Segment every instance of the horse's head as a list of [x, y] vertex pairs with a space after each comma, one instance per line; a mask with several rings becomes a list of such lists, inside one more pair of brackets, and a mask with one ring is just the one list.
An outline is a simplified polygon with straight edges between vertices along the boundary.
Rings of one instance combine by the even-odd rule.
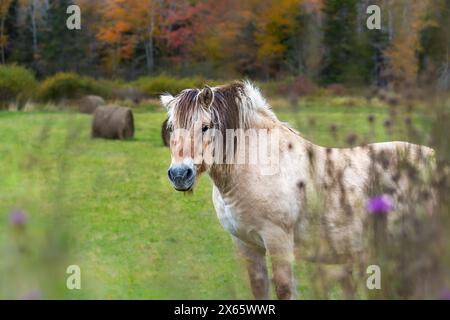
[[[165, 95], [161, 96], [161, 102], [167, 108], [169, 116], [168, 125], [171, 132], [170, 147], [172, 160], [168, 173], [169, 179], [176, 190], [181, 191], [187, 191], [192, 190], [201, 173], [209, 170], [213, 164], [213, 160], [215, 152], [218, 148], [214, 142], [218, 136], [221, 136], [221, 129], [225, 127], [233, 127], [233, 125], [228, 123], [221, 123], [224, 119], [221, 118], [220, 114], [228, 113], [233, 110], [232, 104], [227, 97], [223, 95], [220, 87], [216, 88], [206, 87], [202, 89], [189, 89], [182, 91], [178, 96]], [[235, 101], [235, 97], [231, 100]]]
[[[210, 171], [216, 173], [229, 171], [216, 169], [229, 169], [234, 165], [247, 163], [247, 157], [250, 164], [250, 154], [263, 158], [263, 153], [258, 152], [257, 147], [261, 141], [267, 141], [261, 145], [267, 148], [268, 136], [276, 136], [272, 133], [266, 136], [268, 126], [272, 127], [277, 119], [258, 89], [247, 81], [241, 82], [237, 81], [229, 84], [212, 88], [206, 86], [202, 89], [186, 89], [174, 97], [168, 94], [161, 96], [161, 101], [168, 111], [168, 119], [167, 126], [170, 131], [170, 147], [172, 160], [168, 173], [169, 178], [175, 189], [181, 191], [187, 191], [192, 190], [201, 173]], [[261, 137], [256, 136], [259, 132], [254, 131], [259, 128], [262, 132]], [[277, 144], [270, 142], [272, 149], [276, 149]]]

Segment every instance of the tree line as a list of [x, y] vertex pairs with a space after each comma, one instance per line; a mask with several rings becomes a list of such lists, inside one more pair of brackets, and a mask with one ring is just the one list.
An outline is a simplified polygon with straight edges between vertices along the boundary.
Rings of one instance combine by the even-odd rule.
[[[164, 73], [185, 76], [197, 74], [212, 78], [248, 77], [266, 80], [292, 76], [303, 76], [321, 84], [342, 83], [361, 85], [371, 84], [384, 85], [388, 80], [385, 73], [412, 82], [434, 83], [446, 89], [450, 87], [450, 20], [450, 2], [445, 0], [224, 0], [76, 0], [0, 0], [0, 63], [16, 63], [32, 69], [40, 78], [62, 71], [69, 71], [96, 77], [134, 79], [140, 76]], [[382, 30], [370, 30], [366, 27], [367, 7], [373, 4], [381, 6]], [[66, 26], [67, 7], [74, 4], [81, 7], [81, 30], [68, 30]]]

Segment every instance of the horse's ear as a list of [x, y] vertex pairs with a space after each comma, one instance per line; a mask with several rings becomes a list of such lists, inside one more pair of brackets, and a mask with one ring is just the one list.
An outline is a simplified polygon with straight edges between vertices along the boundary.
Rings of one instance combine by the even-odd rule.
[[174, 97], [170, 94], [164, 94], [160, 96], [160, 100], [162, 105], [167, 109], [169, 109], [170, 104], [174, 99]]
[[202, 90], [199, 95], [199, 101], [201, 105], [208, 109], [211, 106], [214, 101], [214, 95], [213, 91], [209, 86], [205, 85], [205, 86]]

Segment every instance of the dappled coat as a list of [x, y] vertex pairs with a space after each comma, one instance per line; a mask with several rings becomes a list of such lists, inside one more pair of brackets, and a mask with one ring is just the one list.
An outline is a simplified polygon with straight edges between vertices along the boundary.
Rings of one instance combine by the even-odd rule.
[[[219, 219], [223, 226], [231, 235], [246, 260], [253, 292], [256, 298], [268, 298], [268, 275], [265, 258], [266, 253], [271, 257], [275, 288], [279, 298], [290, 299], [295, 297], [295, 284], [293, 272], [294, 247], [303, 245], [302, 257], [308, 256], [308, 248], [313, 248], [312, 255], [317, 260], [334, 263], [362, 257], [364, 250], [363, 235], [368, 217], [366, 206], [370, 197], [377, 194], [388, 194], [395, 204], [396, 211], [400, 212], [405, 200], [417, 195], [411, 188], [413, 175], [420, 175], [427, 167], [434, 153], [430, 148], [403, 142], [378, 143], [354, 148], [328, 148], [316, 145], [305, 139], [293, 129], [278, 120], [257, 88], [247, 81], [213, 88], [189, 89], [174, 97], [167, 95], [161, 98], [162, 103], [168, 108], [169, 122], [173, 129], [186, 128], [191, 132], [195, 130], [194, 122], [202, 121], [201, 130], [207, 132], [208, 128], [227, 129], [263, 129], [278, 135], [276, 171], [265, 175], [260, 164], [225, 164], [198, 162], [188, 156], [189, 152], [176, 137], [171, 140], [172, 167], [179, 171], [183, 167], [190, 172], [184, 176], [198, 178], [202, 172], [207, 172], [213, 180], [213, 202]], [[259, 154], [258, 146], [244, 139], [237, 142], [245, 145], [244, 151], [250, 154]], [[183, 186], [176, 175], [171, 180], [177, 190], [192, 190], [193, 185]], [[428, 208], [426, 202], [418, 201], [426, 212]], [[392, 213], [388, 219], [395, 219], [396, 214]]]

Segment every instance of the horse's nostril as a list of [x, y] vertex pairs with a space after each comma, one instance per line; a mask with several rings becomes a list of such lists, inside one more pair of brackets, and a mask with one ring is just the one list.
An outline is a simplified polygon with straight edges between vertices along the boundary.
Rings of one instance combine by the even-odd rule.
[[173, 181], [173, 178], [172, 171], [170, 168], [168, 171], [168, 176], [171, 181]]
[[172, 166], [168, 171], [168, 177], [171, 182], [180, 189], [185, 187], [185, 184], [189, 184], [192, 182], [193, 178], [195, 175], [195, 170], [185, 165], [175, 165], [177, 166]]
[[186, 179], [190, 179], [193, 175], [193, 170], [189, 168], [186, 170]]

